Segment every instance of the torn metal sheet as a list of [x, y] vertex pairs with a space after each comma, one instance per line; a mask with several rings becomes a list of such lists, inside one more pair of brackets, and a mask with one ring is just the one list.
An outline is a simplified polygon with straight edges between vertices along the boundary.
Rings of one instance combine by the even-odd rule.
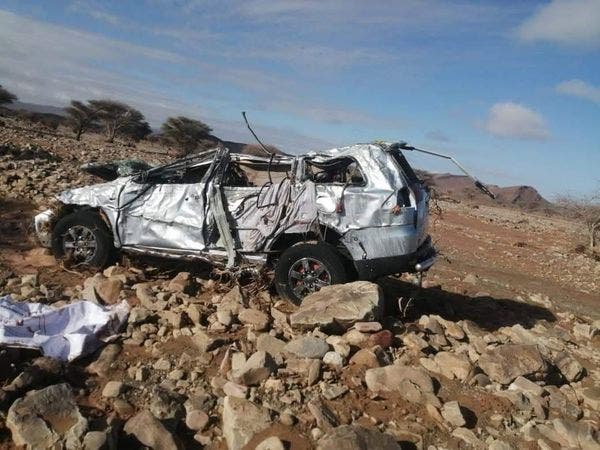
[[125, 301], [112, 306], [102, 306], [90, 301], [77, 301], [61, 307], [55, 307], [38, 303], [16, 302], [12, 300], [10, 296], [0, 297], [0, 345], [39, 349], [44, 355], [64, 361], [71, 361], [81, 356], [92, 353], [105, 343], [115, 338], [126, 322], [129, 312], [129, 304]]

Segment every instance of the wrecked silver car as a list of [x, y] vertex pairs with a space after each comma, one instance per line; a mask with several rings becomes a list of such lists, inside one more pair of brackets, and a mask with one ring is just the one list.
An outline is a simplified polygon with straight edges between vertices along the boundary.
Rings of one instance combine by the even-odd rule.
[[375, 143], [357, 145], [298, 156], [273, 155], [265, 157], [233, 153], [223, 146], [104, 183], [65, 191], [58, 196], [61, 206], [58, 211], [47, 211], [35, 217], [35, 228], [41, 242], [52, 249], [55, 256], [68, 258], [76, 262], [100, 267], [108, 264], [115, 250], [174, 258], [196, 259], [231, 268], [247, 265], [268, 265], [274, 268], [276, 288], [281, 295], [296, 302], [325, 285], [341, 283], [354, 279], [372, 279], [389, 274], [426, 271], [435, 262], [435, 251], [427, 232], [429, 193], [407, 161], [401, 150], [415, 149], [404, 144]]

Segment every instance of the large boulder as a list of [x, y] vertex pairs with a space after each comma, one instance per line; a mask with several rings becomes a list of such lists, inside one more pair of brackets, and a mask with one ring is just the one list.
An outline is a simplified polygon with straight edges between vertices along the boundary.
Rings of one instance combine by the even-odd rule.
[[68, 448], [77, 448], [82, 437], [87, 430], [87, 421], [80, 413], [71, 390], [68, 384], [64, 383], [55, 385], [39, 390], [30, 391], [27, 396], [16, 400], [9, 409], [6, 420], [6, 426], [11, 430], [13, 441], [16, 446], [26, 446], [33, 449], [60, 448], [64, 445]]
[[402, 448], [391, 435], [383, 433], [377, 430], [355, 425], [343, 425], [334, 429], [318, 440], [317, 450], [369, 450], [373, 449], [392, 450], [399, 450]]
[[222, 419], [223, 423], [223, 434], [226, 440], [229, 450], [238, 450], [242, 448], [251, 440], [253, 436], [269, 427], [271, 422], [268, 410], [247, 400], [230, 396], [224, 398]]
[[548, 367], [538, 348], [534, 345], [512, 344], [506, 344], [485, 351], [481, 356], [478, 361], [479, 366], [492, 380], [505, 385], [509, 384], [520, 376], [528, 378], [539, 378], [547, 373]]
[[317, 327], [324, 329], [339, 328], [346, 330], [357, 322], [371, 321], [380, 319], [383, 308], [383, 295], [379, 285], [366, 281], [358, 281], [350, 283], [323, 287], [322, 289], [305, 297], [297, 312], [290, 316], [290, 324], [296, 329], [311, 329]]

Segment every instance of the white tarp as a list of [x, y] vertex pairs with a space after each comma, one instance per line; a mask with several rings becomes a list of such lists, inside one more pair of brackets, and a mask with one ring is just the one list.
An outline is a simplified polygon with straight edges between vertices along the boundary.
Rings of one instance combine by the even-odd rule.
[[127, 319], [129, 312], [129, 304], [125, 301], [112, 306], [102, 306], [89, 301], [80, 301], [71, 303], [61, 307], [55, 307], [37, 303], [18, 302], [12, 301], [10, 296], [0, 297], [0, 345], [13, 346], [40, 349], [44, 355], [65, 361], [71, 361], [80, 356], [91, 353], [105, 343], [115, 337]]

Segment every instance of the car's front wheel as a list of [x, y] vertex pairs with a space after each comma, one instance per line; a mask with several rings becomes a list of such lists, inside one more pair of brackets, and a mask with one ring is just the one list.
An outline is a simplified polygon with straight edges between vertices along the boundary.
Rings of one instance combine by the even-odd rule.
[[335, 247], [327, 243], [321, 242], [317, 243], [303, 243], [295, 245], [285, 250], [281, 255], [275, 268], [275, 284], [279, 295], [290, 300], [299, 305], [305, 296], [327, 285], [344, 283], [348, 281], [348, 275], [344, 265], [344, 260]]
[[113, 237], [107, 226], [98, 213], [92, 210], [81, 210], [66, 215], [57, 221], [53, 229], [52, 236], [52, 248], [54, 255], [57, 259], [65, 259], [75, 265], [87, 265], [102, 268], [108, 265], [114, 252]]

